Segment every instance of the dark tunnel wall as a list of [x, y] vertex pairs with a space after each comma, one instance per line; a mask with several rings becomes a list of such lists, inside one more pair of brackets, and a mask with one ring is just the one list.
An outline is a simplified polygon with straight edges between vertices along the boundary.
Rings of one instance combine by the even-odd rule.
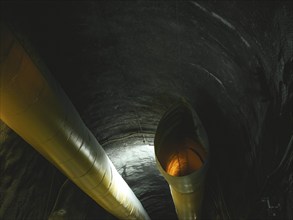
[[[233, 1], [226, 2], [220, 1], [101, 1], [97, 2], [1, 2], [1, 19], [9, 23], [15, 30], [32, 55], [42, 66], [46, 66], [68, 95], [86, 123], [102, 145], [118, 170], [143, 204], [152, 219], [177, 219], [167, 184], [156, 169], [153, 154], [153, 140], [158, 121], [171, 104], [181, 98], [188, 100], [198, 113], [209, 137], [211, 157], [202, 212], [204, 219], [292, 219], [293, 194], [292, 190], [292, 174], [293, 146], [288, 143], [292, 137], [293, 73], [292, 69], [293, 45], [292, 3], [267, 1], [255, 2]], [[0, 219], [42, 219], [62, 217], [66, 219], [114, 219], [105, 212], [13, 132], [1, 122], [0, 171]]]

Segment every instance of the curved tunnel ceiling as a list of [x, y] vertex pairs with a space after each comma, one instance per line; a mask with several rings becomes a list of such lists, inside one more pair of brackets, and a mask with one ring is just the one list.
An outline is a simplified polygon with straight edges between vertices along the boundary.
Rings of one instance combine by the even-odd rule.
[[[153, 141], [158, 123], [165, 111], [176, 101], [184, 98], [194, 107], [207, 131], [210, 144], [211, 157], [203, 207], [203, 219], [266, 219], [274, 212], [279, 219], [292, 217], [293, 194], [292, 183], [292, 168], [293, 148], [289, 143], [292, 133], [293, 76], [292, 71], [293, 42], [292, 3], [286, 2], [246, 2], [231, 1], [227, 2], [163, 1], [98, 1], [100, 2], [1, 3], [3, 16], [18, 32], [24, 44], [29, 45], [30, 53], [40, 58], [61, 85], [79, 112], [82, 118], [101, 144], [117, 169], [143, 204], [152, 219], [176, 219], [176, 215], [168, 186], [156, 168], [154, 156]], [[1, 122], [0, 170], [1, 176], [0, 219], [39, 219], [62, 216], [71, 219], [115, 219], [97, 205], [14, 133]]]

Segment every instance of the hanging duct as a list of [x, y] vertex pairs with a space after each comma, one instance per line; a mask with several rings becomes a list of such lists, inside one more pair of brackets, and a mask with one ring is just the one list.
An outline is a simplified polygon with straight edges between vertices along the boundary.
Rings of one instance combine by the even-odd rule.
[[149, 219], [149, 217], [139, 201], [127, 184], [119, 174], [94, 136], [84, 124], [71, 102], [53, 78], [45, 71], [35, 64], [29, 55], [10, 30], [5, 25], [1, 24], [0, 53], [0, 88], [1, 92], [0, 103], [0, 114], [1, 120], [5, 123], [59, 169], [88, 195], [106, 210], [115, 216], [120, 219]]
[[190, 105], [183, 101], [172, 106], [164, 115], [160, 121], [156, 133], [154, 143], [155, 148], [156, 162], [159, 170], [168, 183], [176, 210], [177, 215], [179, 219], [198, 219], [204, 188], [204, 181], [208, 163], [208, 140], [204, 129], [197, 115], [192, 109]]

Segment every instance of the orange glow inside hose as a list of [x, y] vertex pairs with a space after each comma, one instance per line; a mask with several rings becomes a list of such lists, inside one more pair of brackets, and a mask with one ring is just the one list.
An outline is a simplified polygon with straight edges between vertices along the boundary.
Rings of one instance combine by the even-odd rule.
[[203, 148], [200, 144], [189, 138], [185, 138], [184, 140], [179, 143], [175, 144], [169, 148], [174, 149], [171, 153], [170, 153], [166, 162], [165, 170], [169, 175], [176, 176], [183, 176], [188, 175], [195, 171], [200, 169], [204, 163], [204, 159], [206, 156], [206, 154]]

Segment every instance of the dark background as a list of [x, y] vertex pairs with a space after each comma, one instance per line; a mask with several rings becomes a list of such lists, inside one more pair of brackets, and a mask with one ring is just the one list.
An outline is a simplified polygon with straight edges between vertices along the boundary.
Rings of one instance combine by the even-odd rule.
[[[205, 1], [201, 2], [187, 1], [134, 1], [58, 2], [1, 2], [1, 20], [9, 24], [14, 30], [31, 55], [49, 70], [67, 94], [86, 124], [100, 142], [119, 172], [133, 190], [146, 209], [152, 219], [177, 219], [168, 186], [156, 168], [153, 151], [153, 140], [158, 122], [168, 107], [181, 98], [188, 100], [197, 112], [208, 134], [210, 145], [211, 157], [202, 212], [204, 219], [293, 219], [293, 148], [292, 143], [293, 115], [293, 10], [292, 3], [283, 1]], [[114, 219], [88, 197], [31, 147], [1, 122], [0, 149], [0, 219], [57, 219]]]

